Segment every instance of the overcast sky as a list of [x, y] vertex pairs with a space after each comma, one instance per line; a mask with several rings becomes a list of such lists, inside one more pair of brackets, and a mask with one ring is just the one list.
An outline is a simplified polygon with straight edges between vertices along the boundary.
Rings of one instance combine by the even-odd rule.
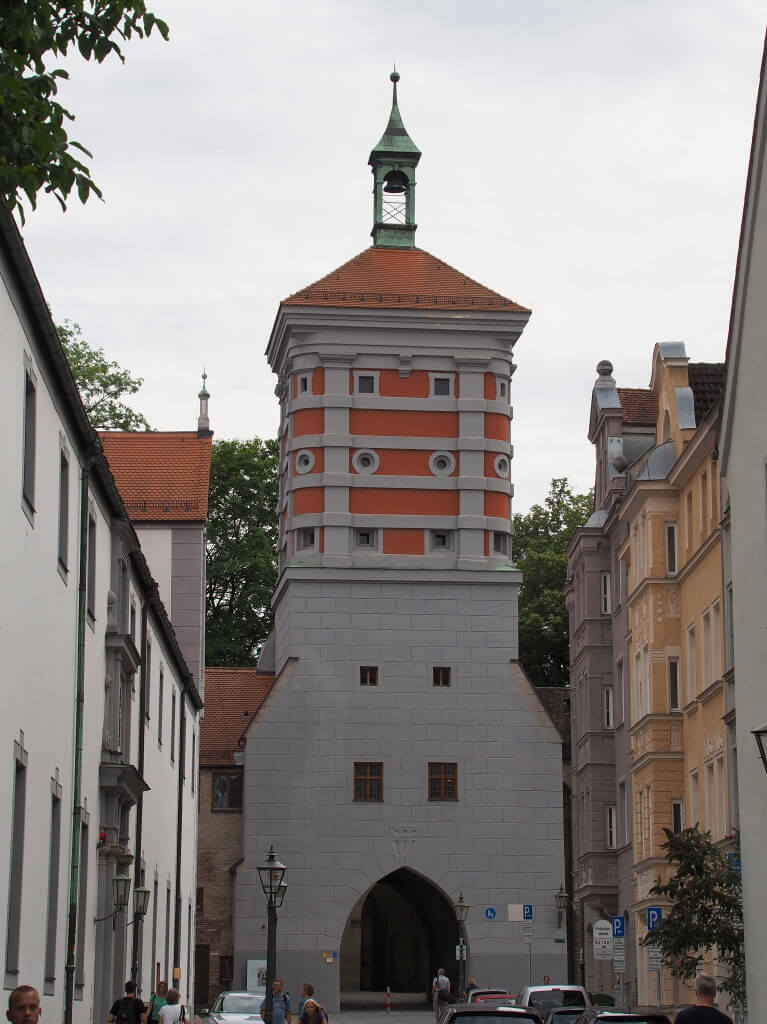
[[93, 151], [91, 169], [106, 201], [72, 202], [66, 215], [47, 197], [29, 217], [24, 237], [55, 319], [79, 321], [87, 339], [146, 381], [135, 403], [158, 429], [189, 429], [195, 425], [200, 370], [207, 365], [212, 427], [219, 438], [274, 435], [278, 421], [273, 379], [263, 354], [280, 299], [319, 278], [370, 245], [372, 207], [369, 153], [389, 119], [391, 61], [401, 73], [399, 100], [405, 126], [423, 153], [417, 183], [417, 245], [534, 311], [515, 352], [518, 369], [512, 383], [515, 509], [520, 512], [545, 496], [551, 476], [567, 476], [579, 490], [593, 484], [593, 456], [586, 434], [596, 362], [609, 357], [619, 386], [648, 386], [653, 344], [682, 339], [692, 360], [723, 359], [765, 21], [764, 0], [323, 0], [215, 0], [153, 0], [150, 8], [169, 22], [172, 39], [129, 43], [126, 64], [88, 65], [74, 58], [60, 97], [78, 117], [70, 134]]

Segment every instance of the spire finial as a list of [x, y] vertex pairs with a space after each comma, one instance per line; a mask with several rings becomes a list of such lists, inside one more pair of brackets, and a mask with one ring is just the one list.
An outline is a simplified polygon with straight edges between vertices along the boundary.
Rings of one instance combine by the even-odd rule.
[[398, 104], [397, 93], [397, 84], [400, 79], [400, 75], [396, 69], [396, 63], [394, 63], [394, 68], [390, 76], [390, 80], [393, 84], [393, 105], [395, 108]]
[[207, 396], [208, 394], [206, 386], [207, 376], [206, 369], [204, 365], [201, 377], [202, 377], [202, 386], [200, 396]]
[[210, 428], [208, 409], [209, 394], [206, 387], [207, 375], [205, 367], [203, 367], [201, 389], [198, 395], [199, 401], [198, 430], [197, 431], [198, 437], [212, 437], [212, 432]]

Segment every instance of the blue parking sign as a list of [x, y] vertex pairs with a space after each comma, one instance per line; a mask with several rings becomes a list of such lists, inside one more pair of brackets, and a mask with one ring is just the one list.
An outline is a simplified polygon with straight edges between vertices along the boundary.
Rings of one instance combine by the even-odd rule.
[[523, 920], [533, 921], [533, 904], [524, 904], [523, 907]]
[[662, 907], [657, 906], [647, 908], [647, 927], [648, 931], [653, 930], [662, 920], [663, 914]]
[[612, 918], [613, 938], [625, 938], [625, 918], [622, 916], [613, 916]]

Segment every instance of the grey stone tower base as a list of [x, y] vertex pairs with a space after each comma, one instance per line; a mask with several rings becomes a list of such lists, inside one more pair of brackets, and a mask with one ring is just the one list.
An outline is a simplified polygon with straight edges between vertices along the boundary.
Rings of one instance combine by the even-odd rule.
[[[243, 856], [235, 886], [235, 986], [245, 986], [247, 960], [266, 958], [266, 910], [257, 870], [272, 842], [287, 868], [288, 891], [278, 919], [278, 972], [296, 1000], [303, 980], [311, 980], [328, 1010], [338, 1010], [342, 977], [360, 977], [360, 965], [341, 962], [358, 955], [359, 941], [343, 931], [356, 925], [367, 893], [396, 871], [428, 888], [434, 899], [414, 903], [412, 920], [428, 939], [414, 977], [425, 994], [436, 967], [444, 966], [455, 982], [456, 962], [430, 963], [428, 950], [455, 951], [447, 913], [460, 890], [472, 907], [465, 929], [469, 952], [468, 973], [484, 983], [520, 986], [529, 982], [529, 947], [522, 942], [521, 904], [534, 904], [533, 979], [567, 980], [565, 929], [559, 927], [554, 897], [564, 878], [561, 741], [517, 661], [517, 597], [521, 576], [514, 568], [474, 571], [337, 569], [291, 565], [283, 571], [275, 598], [275, 685], [249, 729], [246, 742]], [[378, 802], [355, 801], [354, 772], [359, 761], [383, 765], [383, 800]], [[458, 800], [429, 800], [428, 764], [457, 764]], [[377, 686], [360, 686], [360, 666], [378, 666]], [[433, 667], [450, 667], [450, 686], [434, 686]], [[411, 941], [406, 919], [393, 946]]]

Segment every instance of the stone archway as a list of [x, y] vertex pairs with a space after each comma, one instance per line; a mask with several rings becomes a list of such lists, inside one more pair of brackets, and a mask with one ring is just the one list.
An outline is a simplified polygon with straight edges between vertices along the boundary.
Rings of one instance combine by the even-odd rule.
[[340, 980], [342, 993], [384, 992], [389, 985], [393, 993], [420, 994], [424, 999], [429, 997], [431, 980], [438, 967], [444, 967], [455, 989], [457, 978], [455, 951], [458, 935], [458, 927], [451, 903], [438, 888], [422, 876], [403, 867], [382, 878], [362, 896], [350, 913], [342, 937], [340, 953]]

